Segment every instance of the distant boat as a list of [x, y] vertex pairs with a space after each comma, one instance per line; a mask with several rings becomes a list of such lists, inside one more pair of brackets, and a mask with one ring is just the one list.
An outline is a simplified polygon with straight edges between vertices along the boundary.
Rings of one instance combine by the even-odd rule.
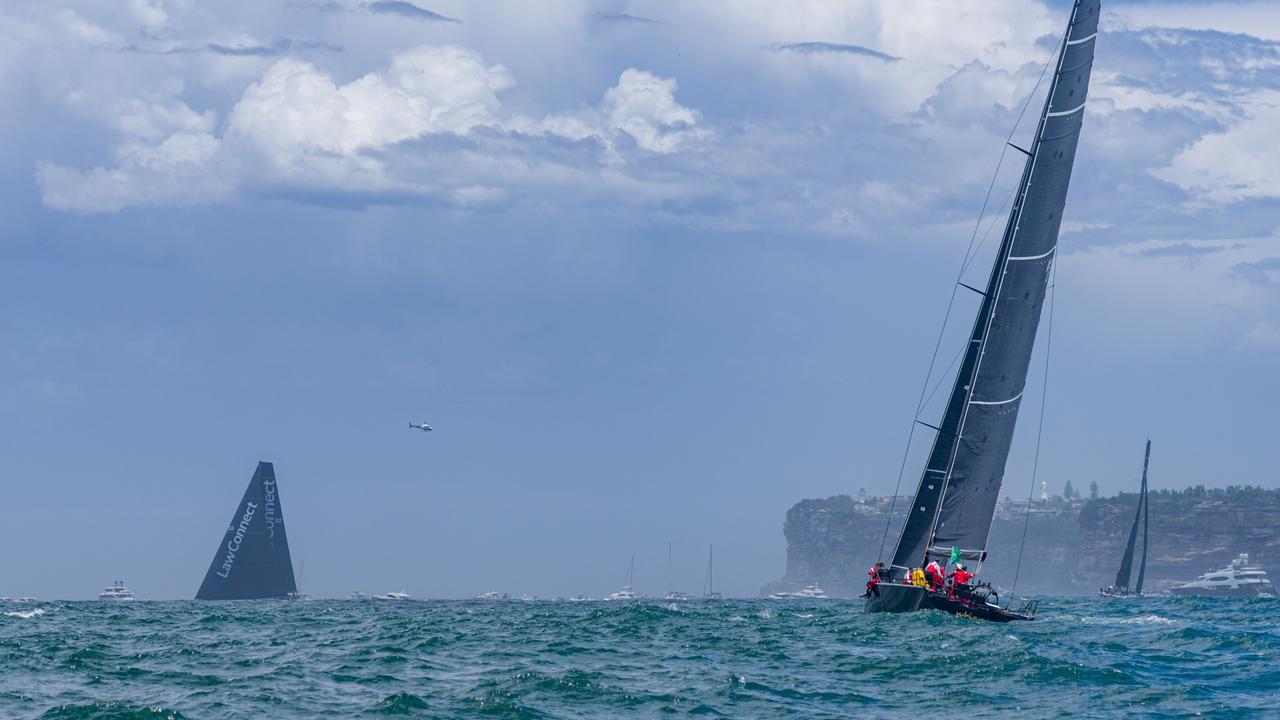
[[643, 595], [633, 590], [634, 559], [634, 555], [632, 555], [627, 581], [622, 590], [608, 595], [604, 599], [607, 601], [630, 601], [642, 599]]
[[595, 600], [588, 596], [584, 595], [578, 595], [568, 598], [567, 602], [591, 602]]
[[1277, 596], [1276, 589], [1263, 569], [1250, 564], [1248, 554], [1240, 554], [1228, 567], [1201, 575], [1196, 580], [1172, 587], [1168, 592], [1177, 596], [1246, 597]]
[[943, 594], [911, 583], [908, 574], [934, 560], [974, 563], [973, 574], [979, 575], [988, 556], [988, 541], [1026, 382], [1059, 237], [1060, 226], [1084, 115], [1098, 29], [1099, 0], [1075, 0], [1036, 130], [1028, 149], [1016, 148], [1026, 159], [985, 287], [973, 287], [958, 281], [952, 291], [973, 291], [979, 307], [965, 345], [957, 355], [955, 377], [938, 426], [924, 424], [934, 431], [932, 446], [890, 562], [865, 602], [866, 613], [897, 613], [931, 609], [988, 621], [1032, 620], [1035, 601], [1024, 602], [1018, 609], [1000, 605], [996, 590], [975, 578], [960, 592]]
[[405, 601], [410, 600], [410, 595], [406, 592], [400, 591], [398, 592], [390, 592], [383, 594], [376, 594], [372, 596], [372, 600], [385, 601]]
[[217, 549], [203, 582], [196, 595], [197, 600], [230, 600], [284, 598], [296, 597], [298, 593], [284, 523], [280, 496], [272, 463], [260, 462]]
[[[1151, 445], [1149, 438], [1146, 444], [1138, 504], [1124, 554], [1114, 584], [1099, 591], [1100, 595], [1106, 597], [1134, 597], [1142, 595], [1147, 557], [1147, 545], [1149, 524], [1148, 519], [1148, 484], [1147, 479]], [[1142, 542], [1142, 556], [1135, 586], [1131, 591], [1129, 585], [1139, 524], [1143, 525]]]
[[134, 592], [126, 588], [124, 581], [117, 580], [113, 582], [112, 586], [103, 590], [97, 598], [101, 601], [131, 601], [135, 600]]
[[819, 586], [815, 584], [811, 584], [798, 591], [786, 592], [785, 591], [772, 593], [769, 597], [773, 599], [829, 599], [829, 595]]
[[706, 577], [704, 581], [703, 600], [720, 600], [724, 598], [721, 593], [714, 590], [714, 545], [709, 546], [709, 554]]
[[495, 600], [506, 600], [510, 599], [509, 594], [504, 592], [490, 591], [474, 596], [474, 599], [497, 601]]
[[685, 593], [678, 591], [672, 589], [671, 575], [672, 553], [672, 545], [669, 540], [666, 571], [667, 579], [667, 592], [663, 599], [669, 602], [681, 602], [690, 600], [690, 596]]
[[349, 594], [349, 598], [353, 600], [364, 600], [369, 598], [362, 592], [357, 590], [353, 591]]

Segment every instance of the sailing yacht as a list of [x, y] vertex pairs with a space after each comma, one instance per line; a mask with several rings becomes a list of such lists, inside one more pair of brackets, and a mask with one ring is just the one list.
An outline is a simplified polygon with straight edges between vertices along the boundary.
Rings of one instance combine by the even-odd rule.
[[634, 557], [632, 555], [627, 581], [622, 590], [608, 595], [604, 599], [607, 601], [631, 601], [643, 599], [643, 594], [633, 591]]
[[703, 600], [723, 600], [723, 594], [714, 590], [714, 545], [709, 546], [709, 554], [707, 570], [704, 586]]
[[196, 596], [196, 600], [295, 599], [298, 594], [287, 538], [280, 495], [273, 464], [260, 461], [224, 533]]
[[672, 589], [671, 576], [672, 552], [672, 545], [669, 540], [668, 547], [668, 553], [666, 571], [668, 593], [663, 597], [664, 601], [673, 602], [683, 602], [691, 599], [688, 594], [678, 591]]
[[865, 607], [866, 612], [909, 612], [929, 608], [994, 621], [1031, 620], [1035, 603], [1026, 603], [1016, 611], [1002, 606], [994, 588], [975, 579], [956, 593], [935, 592], [908, 582], [910, 570], [924, 566], [931, 560], [974, 563], [973, 574], [980, 575], [1025, 384], [1055, 252], [1082, 123], [1098, 30], [1100, 0], [1075, 0], [1048, 91], [1029, 150], [1013, 146], [1026, 160], [985, 289], [956, 284], [975, 293], [980, 304], [942, 417], [935, 430], [934, 441], [893, 555], [883, 575], [871, 586]]
[[[1117, 598], [1142, 596], [1147, 556], [1148, 524], [1148, 494], [1147, 473], [1150, 456], [1151, 442], [1147, 439], [1138, 505], [1125, 550], [1114, 584], [1099, 591], [1100, 596]], [[1137, 537], [1139, 523], [1143, 525], [1142, 542], [1142, 555], [1135, 587], [1130, 591], [1129, 584]]]

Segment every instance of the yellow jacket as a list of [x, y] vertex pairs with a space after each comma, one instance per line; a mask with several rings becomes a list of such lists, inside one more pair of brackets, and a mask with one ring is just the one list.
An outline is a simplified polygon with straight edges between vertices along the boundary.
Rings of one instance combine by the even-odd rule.
[[923, 570], [919, 568], [916, 568], [911, 571], [911, 584], [923, 587], [927, 585], [925, 575]]

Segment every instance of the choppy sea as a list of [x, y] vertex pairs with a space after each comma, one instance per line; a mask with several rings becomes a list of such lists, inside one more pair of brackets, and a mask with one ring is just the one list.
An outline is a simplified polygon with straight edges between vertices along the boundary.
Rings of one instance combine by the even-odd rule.
[[463, 718], [733, 717], [744, 718], [944, 717], [952, 718], [1021, 717], [1280, 718], [1280, 601], [1178, 598], [1117, 601], [1045, 598], [1034, 623], [990, 624], [934, 612], [864, 616], [860, 602], [843, 600], [606, 603], [445, 601], [385, 603], [350, 601], [260, 602], [62, 602], [0, 606], [0, 718], [125, 720], [171, 718], [347, 718], [388, 716]]

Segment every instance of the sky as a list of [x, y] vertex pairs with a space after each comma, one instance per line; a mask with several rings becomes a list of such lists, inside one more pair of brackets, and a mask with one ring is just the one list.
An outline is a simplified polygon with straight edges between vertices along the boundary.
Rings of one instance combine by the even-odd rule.
[[[195, 2], [191, 0], [15, 1], [0, 7], [0, 400], [0, 594], [84, 599], [119, 577], [148, 599], [192, 597], [258, 459], [274, 461], [302, 589], [318, 597], [404, 589], [419, 597], [464, 597], [487, 591], [596, 597], [621, 587], [633, 555], [637, 591], [665, 593], [668, 542], [673, 589], [700, 592], [710, 544], [716, 545], [717, 590], [749, 596], [785, 570], [784, 512], [801, 498], [893, 491], [934, 346], [970, 238], [997, 224], [1020, 167], [1001, 150], [1008, 135], [1025, 144], [1045, 88], [1036, 84], [1071, 10], [1064, 0], [803, 0], [792, 2], [325, 0]], [[1280, 355], [1280, 11], [1269, 1], [1106, 2], [1088, 106], [1059, 248], [1051, 334], [1044, 323], [1004, 488], [1010, 498], [1027, 495], [1044, 402], [1038, 476], [1054, 491], [1095, 481], [1106, 495], [1135, 487], [1145, 437], [1153, 440], [1151, 487], [1280, 485], [1272, 455]], [[977, 306], [960, 295], [942, 349], [944, 367]], [[983, 243], [963, 279], [983, 283], [995, 241]], [[916, 434], [901, 490], [913, 488], [926, 449]], [[430, 435], [407, 429], [408, 420], [433, 423]]]

